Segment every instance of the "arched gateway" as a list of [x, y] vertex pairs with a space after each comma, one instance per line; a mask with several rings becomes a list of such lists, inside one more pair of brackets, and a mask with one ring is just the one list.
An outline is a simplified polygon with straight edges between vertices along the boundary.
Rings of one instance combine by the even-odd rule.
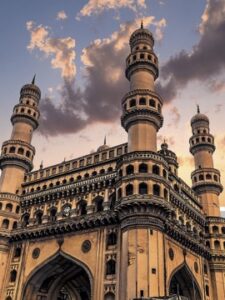
[[183, 266], [177, 269], [176, 269], [171, 278], [169, 291], [170, 295], [177, 294], [178, 294], [187, 298], [185, 299], [196, 300], [201, 300], [200, 290], [196, 281], [193, 275], [189, 269], [186, 265], [183, 265]]
[[25, 286], [22, 300], [53, 300], [91, 300], [92, 281], [92, 277], [87, 267], [78, 261], [62, 253], [58, 253], [46, 261], [32, 273], [27, 282]]

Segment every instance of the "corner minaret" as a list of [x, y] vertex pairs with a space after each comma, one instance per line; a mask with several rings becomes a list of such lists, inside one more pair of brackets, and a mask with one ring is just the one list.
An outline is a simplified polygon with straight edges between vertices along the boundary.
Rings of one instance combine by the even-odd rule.
[[41, 94], [40, 90], [35, 84], [35, 75], [32, 82], [23, 86], [20, 92], [20, 98], [19, 103], [14, 108], [11, 120], [13, 127], [11, 138], [2, 144], [2, 151], [0, 159], [0, 168], [2, 169], [2, 173], [0, 181], [0, 193], [8, 193], [17, 194], [23, 180], [25, 172], [31, 171], [33, 165], [32, 163], [35, 152], [35, 148], [31, 144], [33, 131], [38, 127], [38, 119], [40, 114], [38, 108], [38, 106]]
[[127, 78], [130, 82], [130, 91], [126, 94], [122, 100], [123, 114], [121, 118], [122, 125], [128, 133], [128, 152], [139, 151], [157, 151], [157, 140], [156, 135], [163, 122], [163, 118], [161, 112], [162, 104], [162, 100], [159, 95], [155, 92], [155, 87], [154, 83], [158, 76], [158, 60], [153, 49], [154, 43], [154, 39], [151, 32], [143, 27], [143, 22], [140, 28], [135, 31], [130, 38], [130, 45], [131, 51], [126, 60], [126, 71], [125, 73]]
[[222, 191], [222, 186], [220, 182], [220, 172], [214, 168], [213, 159], [213, 154], [215, 150], [214, 139], [213, 135], [210, 134], [209, 121], [208, 117], [200, 112], [199, 105], [197, 108], [197, 114], [191, 119], [192, 135], [190, 139], [190, 152], [193, 154], [195, 163], [195, 171], [193, 171], [191, 175], [193, 187], [195, 191], [200, 197], [204, 212], [209, 216], [220, 216], [219, 195]]

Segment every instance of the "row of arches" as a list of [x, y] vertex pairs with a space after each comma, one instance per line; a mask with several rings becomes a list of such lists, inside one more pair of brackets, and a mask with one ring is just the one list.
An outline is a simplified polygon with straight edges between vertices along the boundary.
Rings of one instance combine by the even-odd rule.
[[15, 113], [19, 113], [26, 114], [30, 115], [36, 118], [37, 117], [37, 113], [32, 111], [32, 110], [28, 108], [28, 109], [23, 107], [21, 108], [17, 108], [15, 109]]
[[31, 158], [32, 156], [31, 151], [27, 150], [26, 149], [22, 147], [18, 147], [18, 148], [14, 146], [10, 146], [12, 147], [7, 148], [9, 147], [3, 147], [3, 153], [6, 154], [15, 154], [24, 155], [28, 158]]
[[209, 143], [213, 143], [213, 139], [208, 137], [209, 138], [203, 137], [192, 137], [191, 144], [194, 145], [200, 143], [205, 143], [205, 142]]
[[209, 226], [211, 227], [207, 226], [205, 228], [205, 232], [208, 233], [212, 232], [214, 234], [225, 234], [225, 226], [221, 226], [213, 225], [214, 226]]
[[[93, 177], [100, 175], [102, 175], [106, 173], [105, 169], [101, 169], [99, 172], [99, 174], [97, 171], [93, 171], [91, 174], [87, 173], [86, 172], [83, 176], [79, 175], [76, 178], [72, 177], [68, 178], [70, 179], [64, 179], [61, 181], [59, 180], [54, 183], [52, 181], [49, 185], [45, 184], [42, 186], [37, 186], [36, 188], [32, 188], [29, 190], [23, 190], [22, 193], [23, 195], [27, 193], [34, 193], [32, 192], [38, 191], [45, 190], [49, 188], [53, 188], [61, 185], [70, 184]], [[99, 182], [91, 185], [90, 186], [89, 190], [93, 189], [97, 189], [104, 186], [103, 182]], [[112, 167], [108, 168], [107, 172], [111, 172], [114, 170], [111, 168]], [[110, 180], [106, 180], [106, 185], [108, 185], [109, 181]], [[113, 180], [111, 182], [113, 183], [115, 179], [111, 179]], [[79, 187], [80, 189], [82, 188], [80, 187]]]
[[209, 180], [213, 180], [217, 182], [219, 181], [219, 179], [218, 175], [208, 173], [204, 174], [205, 173], [201, 174], [197, 176], [197, 175], [193, 177], [194, 182]]
[[[150, 192], [148, 185], [144, 182], [140, 182], [138, 186], [138, 194], [142, 195], [146, 195], [151, 193]], [[130, 183], [125, 186], [125, 196], [130, 196], [134, 194], [134, 185]], [[152, 195], [160, 197], [161, 195], [161, 189], [160, 185], [156, 184], [153, 184], [152, 189]], [[118, 199], [121, 199], [122, 195], [122, 190], [120, 187], [117, 192], [117, 195]], [[168, 199], [168, 190], [164, 188], [163, 193], [163, 197], [166, 199]]]
[[130, 56], [130, 57], [127, 62], [128, 64], [129, 66], [129, 64], [138, 60], [147, 60], [155, 63], [156, 65], [157, 61], [157, 60], [154, 55], [151, 55], [148, 53], [143, 52], [145, 53], [138, 53], [131, 55]]
[[225, 241], [223, 242], [219, 240], [215, 240], [213, 241], [206, 241], [206, 246], [211, 249], [220, 250], [225, 250]]
[[14, 207], [14, 205], [10, 203], [6, 203], [5, 207], [4, 207], [2, 202], [0, 202], [0, 210], [3, 210], [7, 212], [13, 212], [14, 208], [15, 210], [15, 212], [17, 215], [20, 211], [20, 207], [21, 206], [17, 205]]
[[[150, 173], [161, 176], [161, 173], [164, 178], [167, 178], [167, 171], [164, 169], [161, 171], [159, 166], [155, 164], [156, 165], [150, 166], [146, 165], [148, 164], [142, 163], [138, 165], [138, 172], [141, 173]], [[119, 176], [121, 177], [127, 175], [131, 175], [135, 173], [134, 167], [135, 166], [131, 164], [126, 167], [124, 173], [122, 169], [119, 170]]]
[[24, 99], [22, 99], [21, 103], [27, 105], [35, 107], [37, 106], [37, 103], [35, 101]]
[[152, 108], [157, 109], [160, 114], [161, 112], [161, 105], [159, 103], [157, 104], [158, 101], [154, 100], [153, 98], [147, 99], [145, 97], [141, 97], [138, 101], [138, 99], [132, 99], [128, 101], [130, 102], [125, 103], [123, 107], [125, 111], [130, 108], [136, 107], [137, 105], [140, 106], [148, 106]]
[[[6, 218], [2, 220], [1, 227], [3, 229], [10, 229], [10, 222], [11, 223], [9, 219]], [[11, 229], [16, 229], [18, 224], [17, 221], [15, 221], [12, 223], [12, 227]]]

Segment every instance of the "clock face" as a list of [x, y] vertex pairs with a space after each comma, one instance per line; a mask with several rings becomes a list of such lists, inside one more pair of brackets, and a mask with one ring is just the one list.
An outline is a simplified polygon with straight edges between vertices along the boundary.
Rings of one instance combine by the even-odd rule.
[[62, 212], [63, 210], [63, 215], [65, 216], [69, 216], [70, 215], [71, 207], [68, 205], [67, 205], [63, 207]]

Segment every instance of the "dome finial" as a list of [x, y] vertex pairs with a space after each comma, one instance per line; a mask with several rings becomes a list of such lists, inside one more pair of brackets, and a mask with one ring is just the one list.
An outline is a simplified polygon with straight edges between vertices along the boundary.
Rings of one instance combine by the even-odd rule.
[[32, 80], [31, 84], [35, 85], [33, 84], [35, 84], [36, 74], [35, 74]]
[[141, 21], [141, 29], [143, 29], [143, 18]]
[[197, 112], [199, 115], [200, 112], [200, 108], [198, 104], [197, 106]]
[[105, 134], [104, 141], [104, 145], [106, 145], [106, 136]]

